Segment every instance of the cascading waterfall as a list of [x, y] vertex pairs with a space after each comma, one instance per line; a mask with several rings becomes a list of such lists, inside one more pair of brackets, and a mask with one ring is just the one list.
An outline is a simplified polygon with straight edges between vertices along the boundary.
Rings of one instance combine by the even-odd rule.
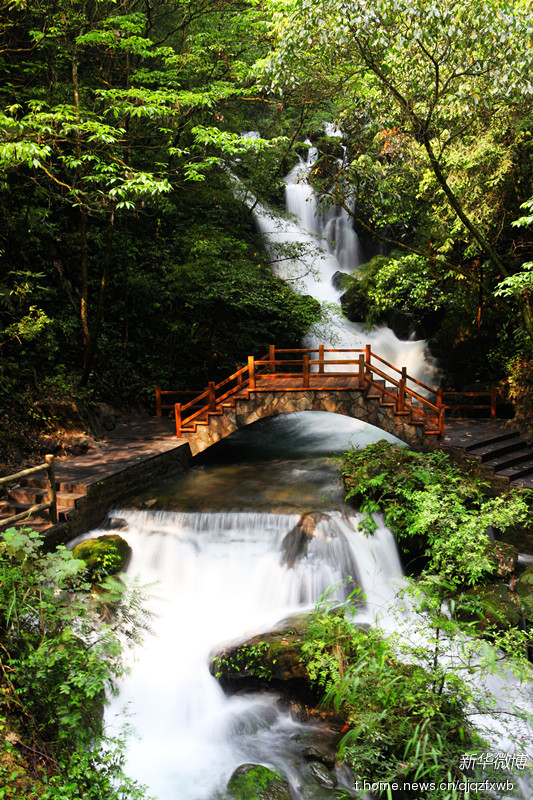
[[291, 569], [283, 560], [283, 541], [299, 520], [299, 515], [288, 514], [119, 511], [129, 526], [124, 534], [134, 551], [129, 572], [147, 582], [161, 581], [157, 591], [161, 599], [152, 601], [155, 634], [138, 655], [131, 676], [124, 682], [120, 697], [107, 712], [108, 723], [126, 704], [142, 739], [130, 744], [128, 772], [148, 785], [160, 800], [209, 800], [223, 790], [234, 769], [242, 763], [265, 763], [278, 768], [288, 777], [295, 798], [319, 800], [321, 788], [307, 776], [298, 741], [310, 727], [293, 721], [287, 711], [280, 709], [276, 695], [225, 696], [208, 670], [209, 653], [216, 647], [272, 628], [281, 619], [312, 608], [326, 589], [350, 576], [360, 584], [367, 599], [359, 614], [362, 621], [373, 621], [394, 597], [394, 581], [402, 571], [391, 533], [381, 526], [375, 537], [367, 538], [356, 530], [358, 515], [329, 512], [319, 521], [306, 555]]
[[[360, 348], [369, 342], [377, 353], [391, 363], [406, 367], [409, 374], [429, 385], [437, 385], [437, 369], [424, 341], [400, 341], [389, 327], [384, 326], [368, 331], [344, 318], [340, 311], [341, 291], [334, 286], [334, 275], [339, 272], [353, 272], [363, 261], [362, 249], [348, 213], [345, 209], [333, 207], [323, 210], [306, 178], [317, 152], [309, 149], [307, 160], [296, 165], [286, 178], [286, 207], [291, 217], [283, 217], [259, 204], [255, 205], [254, 213], [260, 230], [271, 249], [275, 271], [281, 277], [291, 282], [296, 291], [309, 295], [337, 310], [335, 318], [330, 320], [325, 336], [310, 336], [304, 344], [313, 348], [320, 342], [332, 348], [349, 349]], [[284, 250], [288, 247], [300, 247], [300, 254], [293, 258]], [[276, 265], [277, 255], [280, 262]]]
[[[258, 423], [259, 434], [241, 431], [226, 440], [224, 446], [244, 449], [250, 458], [260, 439], [269, 458], [262, 473], [255, 463], [234, 466], [233, 480], [241, 496], [237, 502], [227, 486], [232, 474], [224, 464], [216, 474], [201, 466], [179, 481], [171, 492], [160, 489], [161, 500], [170, 505], [177, 496], [189, 507], [212, 508], [213, 512], [153, 511], [115, 511], [128, 525], [122, 533], [134, 551], [128, 571], [146, 583], [158, 582], [151, 607], [155, 614], [154, 633], [136, 656], [132, 671], [106, 713], [106, 726], [112, 731], [120, 726], [122, 707], [127, 706], [140, 738], [129, 743], [127, 772], [147, 785], [159, 800], [218, 800], [235, 768], [243, 763], [261, 763], [278, 769], [288, 778], [294, 800], [331, 800], [333, 794], [315, 781], [302, 754], [302, 743], [321, 736], [320, 726], [296, 722], [274, 693], [252, 693], [227, 698], [207, 669], [211, 653], [230, 642], [244, 640], [297, 613], [311, 609], [328, 587], [350, 579], [361, 587], [367, 601], [358, 609], [358, 621], [381, 624], [386, 631], [411, 622], [399, 612], [391, 613], [402, 572], [393, 536], [382, 525], [369, 539], [357, 530], [358, 515], [337, 500], [320, 504], [327, 468], [315, 456], [385, 437], [383, 433], [357, 421], [309, 411]], [[331, 282], [337, 270], [351, 271], [360, 262], [360, 250], [347, 214], [334, 209], [322, 214], [304, 177], [307, 167], [301, 164], [287, 179], [287, 205], [298, 221], [275, 216], [257, 204], [255, 211], [261, 229], [272, 245], [302, 243], [309, 252], [304, 259], [278, 269], [289, 279], [297, 277], [298, 290], [339, 306], [339, 292]], [[423, 342], [401, 342], [387, 327], [368, 333], [344, 319], [335, 320], [332, 347], [358, 348], [369, 341], [378, 354], [426, 383], [434, 383], [435, 369]], [[320, 507], [316, 529], [305, 553], [290, 564], [287, 558], [287, 538], [304, 512]], [[351, 777], [338, 770], [339, 786], [352, 794]], [[279, 510], [293, 509], [295, 513], [261, 513], [267, 502]], [[528, 786], [510, 796], [514, 799], [530, 797]], [[311, 485], [320, 495], [315, 501], [309, 494]], [[348, 589], [340, 588], [337, 595], [342, 598]], [[298, 451], [300, 462], [288, 452]]]

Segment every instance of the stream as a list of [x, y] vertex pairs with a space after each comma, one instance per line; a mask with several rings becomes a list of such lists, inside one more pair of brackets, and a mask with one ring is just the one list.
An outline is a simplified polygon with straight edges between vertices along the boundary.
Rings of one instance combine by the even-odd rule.
[[[368, 539], [357, 530], [359, 514], [344, 504], [335, 453], [393, 436], [356, 420], [318, 412], [300, 412], [261, 421], [242, 429], [202, 454], [188, 473], [157, 485], [135, 500], [134, 508], [116, 509], [111, 515], [122, 518], [127, 526], [121, 533], [133, 549], [128, 573], [153, 586], [154, 633], [133, 659], [131, 672], [105, 714], [108, 732], [121, 728], [124, 708], [139, 736], [128, 744], [127, 773], [147, 785], [158, 800], [218, 800], [234, 770], [244, 763], [259, 763], [280, 770], [289, 782], [294, 800], [332, 800], [337, 791], [317, 781], [304, 754], [305, 746], [331, 738], [323, 723], [299, 722], [292, 717], [286, 704], [273, 692], [226, 696], [208, 670], [210, 654], [227, 644], [270, 629], [289, 616], [312, 609], [326, 589], [350, 576], [362, 587], [367, 602], [358, 611], [358, 620], [393, 627], [398, 623], [390, 611], [403, 575], [393, 534], [382, 526]], [[301, 164], [287, 177], [287, 202], [292, 218], [275, 215], [258, 205], [255, 210], [260, 229], [271, 244], [303, 242], [310, 254], [306, 261], [297, 260], [283, 266], [284, 277], [294, 281], [295, 289], [314, 295], [320, 301], [339, 306], [339, 292], [330, 281], [336, 272], [354, 270], [364, 257], [346, 214], [333, 208], [322, 214], [303, 176], [309, 165]], [[368, 333], [334, 313], [326, 346], [356, 348], [370, 340], [376, 353], [427, 383], [435, 383], [436, 368], [423, 342], [400, 342], [387, 327]], [[282, 541], [304, 513], [320, 511], [321, 517], [307, 551], [291, 568], [284, 562]], [[350, 796], [356, 796], [351, 775], [337, 767], [333, 781]], [[504, 733], [497, 746], [507, 746]], [[529, 798], [523, 791], [510, 797]], [[311, 337], [305, 346], [315, 346], [316, 340]]]

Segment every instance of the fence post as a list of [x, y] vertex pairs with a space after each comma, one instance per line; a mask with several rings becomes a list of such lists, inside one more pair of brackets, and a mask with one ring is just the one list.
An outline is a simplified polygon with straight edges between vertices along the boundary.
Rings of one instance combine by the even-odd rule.
[[161, 418], [162, 414], [162, 409], [161, 390], [159, 386], [157, 386], [156, 388], [155, 386], [156, 400], [156, 416]]
[[49, 514], [50, 522], [53, 524], [57, 523], [58, 519], [57, 512], [57, 500], [55, 482], [55, 476], [54, 455], [45, 455], [45, 459], [48, 481], [48, 500], [51, 504], [49, 508]]
[[210, 381], [208, 384], [208, 395], [209, 411], [216, 411], [215, 381]]
[[365, 373], [369, 378], [371, 375], [371, 365], [370, 367], [372, 354], [371, 351], [371, 346], [372, 345], [368, 344], [365, 347], [365, 360], [367, 364], [366, 368], [365, 369]]
[[255, 390], [256, 386], [255, 377], [255, 361], [254, 356], [248, 356], [248, 362], [249, 382], [249, 386], [251, 390]]
[[495, 420], [496, 416], [497, 392], [496, 387], [492, 387], [490, 391], [490, 418]]
[[270, 372], [271, 373], [275, 373], [276, 371], [275, 358], [275, 345], [271, 345], [270, 344], [269, 349]]
[[181, 403], [176, 403], [174, 407], [175, 411], [176, 433], [177, 438], [181, 438], [182, 432]]
[[325, 370], [323, 360], [324, 362], [324, 345], [320, 343], [319, 348], [319, 363], [320, 361], [318, 373], [323, 374]]
[[445, 408], [443, 404], [443, 390], [440, 386], [437, 391], [436, 401], [436, 405], [438, 409], [438, 419], [439, 439], [444, 438], [444, 428]]
[[303, 356], [303, 388], [309, 388], [309, 353], [305, 353]]
[[406, 388], [407, 372], [406, 367], [402, 367], [401, 378], [399, 382], [398, 397], [397, 412], [405, 412], [405, 392]]

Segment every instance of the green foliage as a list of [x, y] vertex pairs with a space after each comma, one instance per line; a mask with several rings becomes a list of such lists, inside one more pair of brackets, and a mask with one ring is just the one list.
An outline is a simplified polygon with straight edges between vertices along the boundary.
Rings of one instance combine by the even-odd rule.
[[[236, 652], [214, 657], [213, 662], [215, 669], [215, 677], [219, 678], [227, 674], [243, 672], [247, 672], [258, 678], [272, 679], [270, 666], [265, 664], [265, 656], [269, 651], [269, 644], [266, 642], [258, 642], [257, 644], [251, 645], [245, 645], [239, 648]], [[275, 658], [274, 660], [269, 663], [275, 663]]]
[[[306, 629], [302, 653], [310, 679], [320, 690], [324, 705], [335, 710], [345, 719], [348, 729], [341, 740], [339, 754], [360, 781], [393, 782], [432, 781], [438, 785], [442, 781], [465, 779], [458, 769], [460, 756], [475, 743], [480, 744], [472, 732], [468, 721], [467, 708], [473, 693], [455, 671], [439, 664], [433, 652], [414, 646], [403, 633], [388, 639], [379, 628], [364, 629], [353, 624], [353, 596], [340, 608], [319, 604]], [[436, 788], [416, 795], [422, 798], [461, 797], [459, 792], [449, 795]]]
[[474, 585], [487, 579], [494, 569], [486, 550], [486, 530], [490, 526], [503, 530], [513, 524], [525, 521], [529, 512], [524, 493], [512, 492], [505, 496], [491, 497], [487, 494], [487, 486], [479, 479], [453, 464], [447, 455], [441, 452], [418, 453], [381, 441], [360, 450], [351, 450], [346, 454], [342, 472], [348, 500], [357, 503], [365, 516], [361, 524], [370, 533], [377, 527], [371, 513], [382, 510], [386, 523], [400, 539], [407, 537], [422, 537], [430, 571], [434, 572], [456, 587]]
[[106, 797], [110, 800], [142, 796], [141, 790], [122, 776], [123, 742], [107, 742], [103, 735], [102, 712], [106, 694], [114, 692], [117, 679], [125, 673], [124, 654], [127, 643], [138, 642], [149, 621], [142, 610], [143, 593], [138, 586], [107, 577], [96, 594], [85, 580], [85, 564], [64, 548], [45, 554], [40, 549], [41, 539], [32, 531], [11, 529], [5, 532], [0, 547], [0, 659], [2, 671], [0, 708], [17, 732], [5, 740], [3, 764], [9, 763], [9, 742], [24, 742], [22, 753], [37, 756], [38, 770], [32, 777], [48, 787], [40, 796], [53, 800]]

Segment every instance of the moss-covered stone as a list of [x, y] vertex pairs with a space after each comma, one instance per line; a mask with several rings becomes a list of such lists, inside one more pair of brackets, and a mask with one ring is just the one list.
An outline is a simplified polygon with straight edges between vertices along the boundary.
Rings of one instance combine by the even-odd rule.
[[513, 573], [517, 563], [518, 557], [518, 551], [516, 547], [509, 543], [496, 540], [488, 540], [486, 547], [486, 552], [490, 561], [494, 567], [494, 576], [507, 576]]
[[108, 575], [113, 575], [123, 570], [129, 558], [131, 551], [129, 544], [117, 534], [106, 534], [99, 537], [88, 539], [78, 544], [73, 550], [73, 556], [86, 562], [88, 571], [93, 578], [101, 578]]
[[456, 598], [456, 613], [461, 620], [473, 622], [476, 628], [483, 631], [491, 625], [503, 630], [519, 625], [520, 619], [520, 607], [510, 589], [502, 584], [495, 584], [470, 589]]
[[287, 624], [272, 631], [253, 637], [245, 642], [229, 647], [215, 655], [210, 665], [211, 674], [225, 682], [250, 683], [250, 679], [262, 679], [268, 682], [280, 681], [284, 682], [297, 680], [307, 682], [307, 671], [301, 659], [301, 650], [307, 618], [305, 614], [291, 619]]
[[516, 585], [516, 590], [519, 597], [524, 616], [526, 620], [530, 625], [533, 624], [533, 566], [529, 566], [519, 578]]
[[253, 764], [245, 764], [238, 767], [234, 772], [228, 783], [227, 790], [231, 800], [292, 800], [288, 783], [279, 774], [264, 766]]

